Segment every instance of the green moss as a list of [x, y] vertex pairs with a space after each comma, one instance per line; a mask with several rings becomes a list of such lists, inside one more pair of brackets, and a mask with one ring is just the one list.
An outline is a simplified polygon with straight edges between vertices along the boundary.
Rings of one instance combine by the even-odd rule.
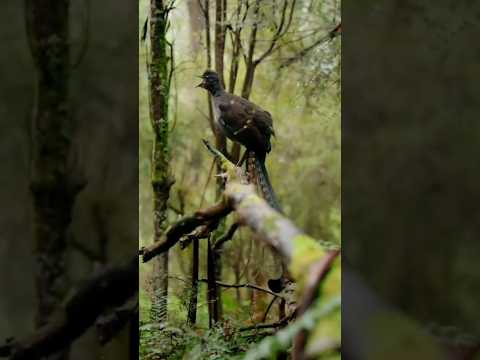
[[293, 248], [293, 252], [289, 269], [292, 275], [299, 283], [299, 291], [303, 286], [304, 278], [307, 270], [313, 263], [321, 259], [325, 254], [324, 249], [312, 238], [304, 234], [302, 234], [295, 237], [292, 242]]
[[263, 224], [265, 228], [266, 231], [270, 233], [273, 233], [277, 231], [277, 223], [279, 219], [280, 219], [278, 215], [274, 214], [271, 216], [266, 217]]

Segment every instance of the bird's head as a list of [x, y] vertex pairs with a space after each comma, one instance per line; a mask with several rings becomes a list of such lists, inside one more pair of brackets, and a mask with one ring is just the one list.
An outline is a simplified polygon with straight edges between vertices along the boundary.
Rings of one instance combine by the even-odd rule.
[[213, 93], [217, 90], [222, 88], [222, 87], [219, 76], [218, 75], [215, 71], [211, 70], [206, 70], [200, 78], [202, 79], [202, 82], [196, 87], [200, 87], [205, 89]]

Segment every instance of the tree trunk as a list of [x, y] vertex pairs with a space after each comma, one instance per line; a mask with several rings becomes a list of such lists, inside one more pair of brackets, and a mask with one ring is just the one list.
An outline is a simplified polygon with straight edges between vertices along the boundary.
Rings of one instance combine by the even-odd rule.
[[[69, 1], [37, 0], [26, 0], [27, 34], [36, 69], [36, 95], [32, 128], [32, 173], [30, 185], [33, 197], [34, 225], [34, 243], [37, 266], [35, 282], [38, 303], [35, 318], [36, 328], [46, 324], [51, 316], [59, 307], [67, 294], [69, 282], [67, 274], [66, 254], [67, 246], [67, 230], [71, 220], [72, 210], [76, 196], [82, 186], [74, 182], [69, 170], [69, 159], [71, 144], [71, 118], [69, 102], [69, 77], [70, 73], [69, 38]], [[49, 359], [68, 359], [68, 348]]]
[[194, 55], [197, 55], [200, 49], [200, 43], [199, 38], [204, 25], [202, 21], [202, 15], [200, 6], [198, 0], [188, 0], [187, 3], [189, 15], [190, 27], [190, 43], [191, 49]]
[[[224, 58], [225, 48], [226, 26], [226, 16], [227, 6], [225, 0], [216, 0], [215, 5], [215, 46], [214, 50], [215, 56], [215, 69], [219, 76], [223, 86], [225, 86], [224, 75]], [[208, 275], [213, 277], [212, 281], [208, 281], [209, 293], [212, 298], [211, 308], [212, 312], [210, 317], [216, 322], [222, 318], [222, 306], [221, 293], [216, 283], [221, 280], [222, 265], [220, 255], [210, 247], [208, 249], [208, 262], [209, 268]], [[227, 155], [227, 140], [224, 134], [217, 131], [214, 133], [216, 141], [216, 148]], [[217, 197], [218, 199], [223, 191], [223, 180], [217, 176]], [[217, 172], [220, 173], [220, 164], [217, 162]], [[222, 223], [219, 228], [221, 230], [225, 228]], [[213, 234], [221, 234], [221, 231], [217, 231]]]
[[194, 239], [192, 244], [193, 248], [192, 257], [192, 271], [191, 276], [192, 282], [190, 299], [188, 311], [188, 323], [193, 326], [196, 322], [197, 307], [198, 289], [199, 262], [199, 239]]
[[216, 0], [215, 13], [215, 67], [220, 79], [221, 83], [225, 88], [224, 73], [224, 62], [225, 40], [226, 30], [224, 13], [226, 15], [226, 4], [224, 4], [223, 0]]
[[216, 273], [215, 258], [214, 251], [212, 247], [211, 239], [209, 237], [208, 241], [207, 262], [207, 297], [209, 313], [209, 328], [211, 328], [219, 321], [219, 317], [218, 296], [218, 287], [216, 283]]
[[[169, 9], [165, 5], [163, 0], [151, 0], [150, 7], [150, 37], [151, 59], [149, 69], [150, 101], [150, 114], [154, 137], [151, 165], [151, 181], [153, 193], [153, 206], [154, 242], [159, 241], [165, 229], [165, 222], [167, 214], [167, 204], [170, 188], [173, 182], [171, 178], [169, 166], [169, 153], [168, 102], [170, 86], [169, 65], [171, 60], [168, 55], [168, 44], [166, 38], [167, 26]], [[152, 316], [154, 320], [163, 321], [167, 320], [168, 270], [168, 251], [155, 261], [153, 278], [154, 296], [152, 303]]]

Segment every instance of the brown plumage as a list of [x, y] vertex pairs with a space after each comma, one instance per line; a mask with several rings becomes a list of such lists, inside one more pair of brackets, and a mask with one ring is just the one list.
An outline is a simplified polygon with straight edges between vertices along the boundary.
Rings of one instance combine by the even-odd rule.
[[217, 127], [231, 140], [237, 142], [246, 147], [249, 158], [248, 166], [250, 171], [252, 169], [256, 176], [255, 181], [260, 188], [265, 198], [269, 203], [273, 207], [280, 211], [281, 210], [272, 188], [265, 165], [266, 154], [271, 151], [271, 146], [270, 137], [275, 135], [273, 127], [273, 121], [270, 113], [252, 102], [248, 100], [225, 91], [221, 83], [217, 73], [211, 70], [207, 70], [201, 77], [203, 81], [198, 86], [208, 90], [212, 97], [212, 103], [215, 114], [215, 119]]
[[241, 144], [258, 155], [263, 155], [263, 159], [266, 153], [270, 152], [271, 148], [270, 139], [271, 135], [274, 135], [273, 124], [271, 114], [255, 104], [241, 97], [226, 92], [221, 84], [217, 73], [208, 69], [202, 76], [203, 81], [199, 86], [210, 92], [215, 113], [215, 118], [217, 125], [228, 138]]

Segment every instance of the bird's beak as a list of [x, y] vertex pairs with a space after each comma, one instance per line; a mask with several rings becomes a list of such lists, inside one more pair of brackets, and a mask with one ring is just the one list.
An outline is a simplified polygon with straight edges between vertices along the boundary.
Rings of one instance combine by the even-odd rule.
[[195, 87], [199, 88], [197, 87], [205, 88], [204, 79], [202, 76], [196, 76], [201, 79], [202, 79], [202, 82]]

